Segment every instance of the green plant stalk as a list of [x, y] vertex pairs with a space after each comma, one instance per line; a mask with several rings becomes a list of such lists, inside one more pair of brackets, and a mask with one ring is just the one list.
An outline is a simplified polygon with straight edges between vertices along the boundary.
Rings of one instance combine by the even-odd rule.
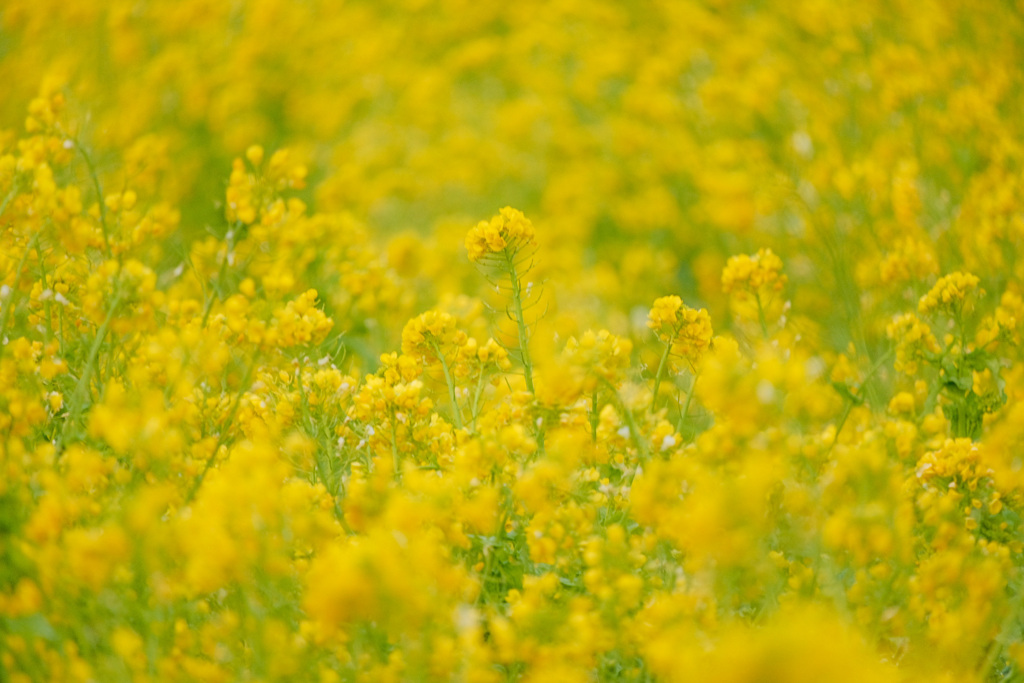
[[699, 374], [694, 374], [694, 377], [688, 392], [680, 414], [678, 431], [681, 433], [686, 421], [689, 408], [690, 407], [695, 390], [696, 384], [699, 378]]
[[479, 412], [479, 403], [483, 391], [485, 374], [482, 369], [480, 374], [474, 394], [472, 410], [471, 430], [475, 430]]
[[[650, 453], [642, 438], [632, 412], [625, 404], [614, 385], [606, 379], [601, 380], [609, 389], [612, 395], [618, 403], [630, 433], [630, 437], [639, 454], [641, 462], [648, 462]], [[629, 484], [631, 486], [637, 470], [634, 469], [629, 478]]]
[[666, 343], [665, 349], [662, 355], [656, 372], [652, 400], [651, 409], [652, 413], [656, 409], [659, 391], [662, 380], [662, 375], [672, 348], [672, 340]]
[[112, 252], [109, 241], [107, 222], [107, 213], [103, 193], [96, 168], [91, 158], [84, 148], [77, 139], [73, 139], [73, 143], [78, 150], [84, 160], [95, 189], [97, 196], [97, 202], [100, 213], [100, 221], [105, 253], [108, 259], [112, 257]]
[[488, 593], [487, 582], [493, 567], [495, 550], [499, 547], [505, 536], [505, 527], [512, 510], [512, 498], [506, 491], [506, 499], [502, 509], [494, 536], [495, 542], [490, 548], [488, 553], [486, 545], [484, 550], [485, 558], [485, 564], [481, 576], [481, 590], [478, 598], [478, 602], [486, 601], [485, 595]]
[[827, 452], [831, 452], [838, 442], [841, 433], [846, 423], [853, 408], [854, 403], [848, 399], [844, 399], [844, 408], [837, 425], [835, 434]]
[[432, 347], [440, 362], [447, 386], [452, 407], [453, 418], [457, 429], [463, 430], [463, 422], [457, 400], [454, 382], [445, 359], [440, 350], [438, 342], [434, 341]]
[[769, 333], [763, 306], [759, 292], [755, 292], [755, 298], [757, 305], [759, 320], [765, 340], [769, 338]]
[[88, 354], [86, 364], [73, 393], [69, 410], [56, 452], [56, 458], [61, 455], [69, 426], [76, 422], [81, 412], [82, 404], [85, 398], [99, 352], [115, 313], [121, 301], [121, 293], [117, 293], [104, 321], [99, 329]]
[[[218, 286], [222, 284], [223, 279], [227, 271], [228, 261], [232, 250], [232, 246], [230, 242], [226, 242], [227, 248], [224, 257], [221, 261], [216, 278]], [[201, 325], [205, 327], [214, 304], [219, 295], [216, 291], [212, 291], [210, 296], [205, 303]]]
[[12, 200], [16, 197], [19, 192], [16, 181], [13, 187], [4, 198], [4, 199], [0, 204], [0, 216], [4, 213]]
[[186, 506], [191, 502], [202, 485], [217, 456], [220, 447], [226, 443], [228, 430], [235, 417], [240, 406], [242, 396], [249, 386], [260, 356], [257, 354], [248, 368], [244, 377], [240, 388], [235, 398], [227, 418], [224, 423], [224, 427], [219, 435], [212, 452], [198, 478], [186, 497], [185, 502]]
[[399, 481], [401, 477], [401, 465], [400, 456], [397, 443], [397, 436], [396, 415], [393, 407], [390, 412], [390, 416], [391, 446], [395, 480]]
[[529, 354], [528, 343], [528, 333], [523, 310], [521, 284], [512, 255], [506, 252], [506, 256], [511, 284], [514, 309], [517, 324], [521, 359], [524, 367], [524, 376], [527, 388], [531, 394], [535, 394], [532, 372], [532, 365]]
[[[52, 296], [45, 301], [46, 324], [46, 341], [49, 342], [53, 335], [52, 315], [51, 314], [52, 310], [51, 303]], [[37, 249], [37, 255], [39, 262], [39, 266], [43, 281], [45, 284], [47, 279], [46, 266], [41, 251]]]
[[1004, 647], [1002, 641], [1007, 633], [1014, 627], [1024, 607], [1024, 591], [1021, 590], [1024, 584], [1018, 582], [1017, 593], [1003, 622], [997, 635], [991, 642], [979, 667], [978, 673], [987, 680], [993, 669], [1001, 655]]
[[[4, 307], [2, 320], [0, 320], [0, 344], [2, 344], [7, 332], [11, 311], [16, 306], [15, 296], [17, 292], [17, 282], [26, 263], [30, 253], [38, 241], [38, 234], [37, 232], [29, 242], [18, 264], [15, 274], [15, 281], [10, 293], [8, 302]], [[2, 351], [3, 346], [0, 346], [0, 351]]]

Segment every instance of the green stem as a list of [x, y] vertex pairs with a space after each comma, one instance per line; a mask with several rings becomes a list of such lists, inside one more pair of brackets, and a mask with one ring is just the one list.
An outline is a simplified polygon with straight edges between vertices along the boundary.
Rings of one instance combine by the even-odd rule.
[[1020, 583], [1018, 583], [1016, 595], [995, 639], [991, 643], [981, 664], [979, 672], [983, 679], [987, 680], [990, 673], [1002, 654], [1003, 648], [1003, 639], [1008, 632], [1015, 627], [1024, 606], [1024, 592]]
[[434, 351], [440, 362], [447, 386], [452, 407], [453, 418], [457, 429], [462, 430], [463, 426], [461, 415], [456, 396], [456, 392], [454, 382], [443, 354], [442, 354], [438, 343], [435, 340], [432, 344]]
[[61, 433], [60, 441], [56, 450], [57, 458], [61, 455], [69, 427], [76, 422], [82, 411], [82, 404], [88, 391], [97, 358], [101, 347], [122, 297], [119, 291], [113, 301], [106, 317], [99, 329], [88, 354], [86, 362], [78, 382], [72, 395], [68, 415]]
[[[629, 429], [631, 439], [639, 454], [642, 462], [646, 462], [649, 458], [649, 451], [647, 445], [644, 441], [631, 411], [625, 404], [614, 385], [607, 380], [601, 380], [607, 387], [618, 404]], [[635, 475], [635, 469], [630, 478], [630, 485]]]
[[755, 294], [755, 299], [757, 304], [759, 320], [765, 340], [769, 338], [769, 333], [764, 311], [759, 292]]
[[3, 307], [3, 316], [0, 322], [0, 351], [2, 351], [2, 344], [7, 332], [11, 312], [15, 306], [15, 299], [18, 288], [18, 281], [30, 253], [38, 241], [39, 234], [37, 232], [29, 242], [18, 264], [15, 274], [14, 283], [8, 298], [8, 302]]
[[671, 340], [666, 343], [665, 349], [661, 357], [656, 373], [652, 400], [651, 411], [653, 413], [657, 405], [659, 391], [663, 372], [672, 348], [672, 343]]
[[[218, 288], [221, 284], [227, 270], [228, 261], [232, 250], [232, 245], [230, 241], [227, 241], [225, 254], [220, 264], [216, 278]], [[202, 319], [201, 326], [205, 327], [215, 302], [219, 297], [219, 293], [215, 289], [206, 301]]]
[[680, 414], [679, 425], [678, 431], [682, 434], [682, 431], [686, 421], [689, 408], [690, 407], [695, 390], [696, 384], [699, 378], [699, 374], [695, 374], [692, 381], [684, 404]]
[[[46, 300], [44, 305], [46, 317], [46, 341], [49, 342], [53, 335], [52, 314], [51, 300], [52, 296]], [[47, 282], [46, 264], [41, 252], [41, 250], [37, 250], [37, 255], [39, 262], [40, 273], [42, 274], [42, 280], [45, 286]]]
[[15, 183], [9, 193], [5, 196], [3, 201], [0, 204], [0, 215], [3, 215], [10, 203], [18, 194], [19, 190], [16, 183]]
[[112, 253], [109, 241], [107, 225], [107, 213], [103, 193], [96, 168], [91, 158], [84, 148], [76, 138], [72, 140], [84, 160], [95, 188], [97, 195], [97, 202], [99, 207], [101, 228], [104, 244], [105, 253], [108, 259], [111, 258]]
[[397, 435], [396, 416], [393, 408], [390, 413], [391, 448], [393, 460], [394, 474], [396, 481], [400, 481], [401, 475], [400, 465], [401, 465], [397, 441]]
[[512, 511], [513, 498], [506, 492], [506, 497], [494, 536], [494, 543], [489, 548], [485, 545], [484, 549], [485, 559], [485, 565], [481, 574], [481, 591], [478, 597], [478, 602], [486, 602], [487, 588], [488, 579], [493, 568], [494, 556], [496, 551], [504, 539], [505, 535], [505, 526]]
[[597, 439], [597, 435], [599, 423], [599, 415], [597, 410], [598, 404], [598, 392], [596, 386], [592, 394], [592, 406], [590, 420], [592, 435], [592, 440], [596, 445]]
[[524, 368], [524, 376], [527, 388], [530, 393], [535, 393], [532, 372], [532, 365], [529, 354], [528, 343], [528, 333], [523, 310], [521, 284], [512, 255], [506, 254], [512, 290], [514, 309], [517, 325], [521, 358]]
[[479, 404], [484, 385], [485, 372], [481, 369], [474, 395], [472, 410], [471, 430], [475, 431], [477, 421], [479, 413]]
[[259, 359], [258, 354], [247, 369], [238, 393], [235, 398], [226, 420], [211, 454], [204, 465], [204, 467], [192, 488], [186, 497], [184, 504], [189, 504], [194, 498], [204, 481], [216, 458], [220, 448], [227, 442], [229, 429], [240, 407], [242, 396], [248, 388]]
[[833, 440], [829, 447], [828, 452], [832, 450], [838, 442], [841, 433], [848, 419], [854, 405], [852, 401], [846, 398], [843, 412], [838, 422]]

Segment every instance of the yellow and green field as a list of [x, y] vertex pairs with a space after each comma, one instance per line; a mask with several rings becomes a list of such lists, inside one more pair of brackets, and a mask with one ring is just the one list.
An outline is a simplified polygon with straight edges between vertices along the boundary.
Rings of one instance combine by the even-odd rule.
[[1024, 681], [1024, 1], [626, 0], [4, 0], [0, 5], [0, 682], [639, 682]]

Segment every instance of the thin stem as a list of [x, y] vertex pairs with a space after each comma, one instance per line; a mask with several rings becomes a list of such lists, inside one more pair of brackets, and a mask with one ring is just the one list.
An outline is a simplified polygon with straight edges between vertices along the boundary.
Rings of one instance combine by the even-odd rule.
[[108, 259], [111, 258], [112, 253], [109, 241], [107, 225], [107, 213], [104, 198], [96, 168], [91, 158], [84, 148], [77, 139], [73, 139], [73, 143], [78, 150], [84, 160], [95, 188], [97, 195], [97, 202], [99, 207], [101, 228], [104, 244], [105, 253]]
[[505, 527], [512, 510], [512, 498], [506, 491], [506, 499], [502, 509], [494, 536], [494, 543], [488, 547], [485, 542], [483, 550], [485, 557], [485, 565], [481, 574], [481, 591], [478, 597], [478, 603], [486, 601], [488, 579], [493, 568], [495, 551], [504, 539], [505, 531]]
[[482, 392], [483, 392], [485, 374], [482, 369], [481, 369], [474, 395], [472, 409], [472, 414], [471, 429], [475, 431], [477, 421], [479, 413], [479, 404]]
[[213, 449], [200, 474], [185, 500], [186, 505], [191, 502], [202, 485], [218, 454], [220, 447], [226, 443], [230, 426], [234, 419], [240, 406], [242, 397], [249, 386], [259, 359], [257, 354], [247, 369], [240, 388], [238, 392]]
[[[229, 259], [232, 249], [232, 245], [230, 241], [226, 241], [226, 249], [225, 254], [221, 261], [216, 278], [217, 286], [221, 285], [223, 279], [226, 273]], [[205, 327], [214, 304], [219, 295], [217, 291], [213, 289], [210, 296], [205, 303], [201, 326]]]
[[[614, 385], [606, 379], [601, 380], [606, 385], [617, 402], [618, 403], [629, 430], [631, 439], [638, 452], [641, 461], [646, 462], [649, 458], [649, 451], [647, 445], [644, 441], [631, 411], [625, 404]], [[636, 473], [635, 468], [629, 479], [629, 484], [631, 485]]]
[[390, 413], [391, 446], [395, 480], [401, 480], [400, 457], [397, 441], [397, 434], [396, 417], [393, 407]]
[[60, 457], [67, 434], [70, 425], [77, 421], [82, 409], [82, 404], [88, 391], [95, 365], [99, 352], [115, 313], [121, 301], [122, 293], [118, 292], [115, 297], [104, 321], [100, 327], [89, 351], [85, 366], [73, 393], [68, 416], [61, 432], [60, 441], [56, 450], [56, 457]]
[[463, 424], [460, 411], [457, 400], [454, 382], [443, 354], [442, 354], [438, 343], [433, 340], [432, 347], [440, 362], [447, 386], [452, 407], [453, 418], [457, 429], [462, 430]]
[[[53, 335], [51, 297], [46, 300], [44, 305], [46, 317], [46, 341], [49, 342]], [[37, 250], [37, 256], [44, 286], [47, 282], [46, 263], [41, 250]]]
[[656, 372], [651, 409], [652, 413], [656, 409], [659, 391], [663, 372], [672, 348], [672, 343], [671, 340], [666, 343], [665, 349], [662, 355]]
[[598, 401], [598, 391], [596, 386], [591, 396], [592, 404], [590, 420], [592, 435], [592, 440], [596, 445], [599, 420], [599, 415], [597, 411]]
[[506, 256], [511, 284], [514, 309], [518, 330], [520, 353], [524, 368], [524, 376], [527, 388], [530, 393], [535, 393], [532, 372], [532, 365], [529, 354], [528, 343], [528, 333], [523, 310], [521, 284], [512, 255], [506, 252]]
[[759, 292], [755, 292], [755, 299], [757, 304], [759, 320], [764, 337], [768, 340], [769, 333], [762, 303]]
[[1024, 607], [1024, 594], [1021, 590], [1022, 586], [1018, 582], [1017, 593], [1003, 622], [997, 635], [990, 644], [979, 668], [979, 674], [983, 677], [987, 677], [1002, 655], [1004, 634], [1014, 627]]
[[323, 461], [323, 452], [318, 443], [318, 450], [314, 457], [314, 473], [318, 472], [321, 480], [331, 496], [333, 505], [333, 511], [336, 519], [348, 535], [355, 535], [347, 521], [343, 510], [339, 504], [339, 493], [337, 483], [329, 470], [329, 466]]
[[848, 419], [854, 405], [853, 401], [846, 398], [843, 412], [837, 425], [834, 437], [829, 447], [828, 452], [831, 452], [838, 442], [841, 433]]
[[26, 263], [30, 253], [38, 241], [39, 234], [35, 233], [29, 242], [20, 260], [15, 273], [14, 285], [11, 289], [7, 302], [3, 307], [3, 316], [0, 322], [0, 345], [2, 345], [7, 332], [11, 312], [15, 305], [15, 297], [18, 290], [18, 280]]
[[679, 430], [681, 434], [686, 421], [689, 408], [691, 404], [693, 396], [695, 392], [696, 385], [700, 375], [695, 373], [680, 414], [679, 425]]
[[10, 191], [4, 198], [4, 199], [0, 204], [0, 215], [3, 215], [10, 203], [18, 194], [19, 190], [17, 182], [15, 183]]

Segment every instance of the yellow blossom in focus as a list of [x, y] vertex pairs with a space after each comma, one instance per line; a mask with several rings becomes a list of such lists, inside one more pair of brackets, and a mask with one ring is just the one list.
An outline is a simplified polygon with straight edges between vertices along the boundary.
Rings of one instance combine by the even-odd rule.
[[512, 259], [522, 250], [536, 245], [535, 232], [532, 222], [524, 216], [522, 212], [510, 207], [506, 207], [488, 221], [482, 221], [468, 231], [465, 240], [465, 245], [471, 261], [478, 262], [489, 256], [497, 255]]
[[685, 305], [680, 297], [673, 295], [656, 299], [648, 314], [647, 326], [655, 332], [660, 340], [669, 345], [674, 353], [684, 359], [693, 368], [699, 365], [704, 353], [710, 348], [713, 334], [710, 317], [706, 309], [694, 309]]

